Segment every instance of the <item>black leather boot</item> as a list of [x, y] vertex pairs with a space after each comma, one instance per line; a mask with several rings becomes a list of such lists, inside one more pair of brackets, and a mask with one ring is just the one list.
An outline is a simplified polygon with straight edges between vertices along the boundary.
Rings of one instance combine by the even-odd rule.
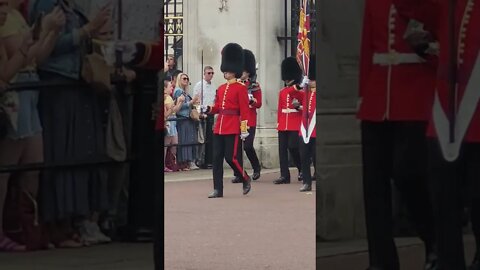
[[219, 198], [223, 197], [223, 191], [215, 190], [213, 192], [209, 194], [208, 198]]
[[305, 184], [304, 184], [300, 190], [300, 192], [304, 192], [311, 191], [312, 189], [311, 185]]
[[285, 177], [281, 177], [273, 181], [274, 184], [290, 184], [290, 180], [288, 178], [288, 181]]
[[243, 182], [243, 195], [245, 195], [249, 193], [251, 189], [251, 177], [247, 177], [249, 178]]
[[237, 176], [234, 176], [236, 177], [232, 179], [231, 182], [234, 183], [242, 183], [243, 181], [241, 177]]

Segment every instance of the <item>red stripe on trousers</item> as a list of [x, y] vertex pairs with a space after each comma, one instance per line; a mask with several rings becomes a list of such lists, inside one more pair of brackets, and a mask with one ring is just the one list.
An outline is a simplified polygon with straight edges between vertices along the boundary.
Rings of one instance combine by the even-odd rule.
[[235, 138], [234, 142], [234, 146], [233, 155], [232, 161], [237, 168], [241, 173], [245, 181], [246, 175], [242, 167], [239, 163], [237, 159], [238, 143], [238, 138]]

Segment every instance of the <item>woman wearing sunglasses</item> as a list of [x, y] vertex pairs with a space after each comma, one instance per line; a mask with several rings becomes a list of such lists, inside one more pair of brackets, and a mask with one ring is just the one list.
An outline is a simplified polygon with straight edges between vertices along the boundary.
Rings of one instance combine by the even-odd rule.
[[[198, 95], [193, 97], [188, 93], [188, 89], [190, 82], [188, 75], [184, 73], [180, 73], [177, 78], [177, 88], [175, 89], [173, 97], [176, 103], [180, 96], [184, 96], [185, 100], [181, 108], [176, 114], [179, 119], [177, 123], [178, 141], [180, 145], [189, 144], [194, 144], [198, 142], [197, 133], [197, 123], [189, 117], [194, 105], [198, 103], [199, 99]], [[186, 146], [179, 146], [177, 152], [177, 163], [182, 170], [187, 171], [196, 167], [194, 163], [196, 153], [195, 152], [195, 145], [190, 145]]]

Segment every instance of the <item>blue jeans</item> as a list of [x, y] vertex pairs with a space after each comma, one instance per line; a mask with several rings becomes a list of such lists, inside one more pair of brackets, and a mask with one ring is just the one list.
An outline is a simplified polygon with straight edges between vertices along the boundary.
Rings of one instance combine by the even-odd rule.
[[[42, 131], [37, 105], [38, 105], [39, 93], [38, 91], [30, 90], [18, 91], [19, 104], [18, 109], [17, 129], [15, 130], [11, 129], [8, 135], [9, 138], [14, 139], [20, 139], [37, 135], [41, 133]], [[39, 82], [39, 78], [37, 73], [33, 72], [22, 72], [17, 74], [15, 81], [15, 83], [24, 83]]]

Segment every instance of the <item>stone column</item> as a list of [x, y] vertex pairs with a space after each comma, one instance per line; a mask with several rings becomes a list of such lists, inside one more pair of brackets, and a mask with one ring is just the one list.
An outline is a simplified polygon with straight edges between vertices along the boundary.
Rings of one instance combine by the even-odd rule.
[[358, 1], [347, 4], [337, 1], [319, 0], [319, 39], [317, 52], [319, 73], [318, 84], [318, 101], [317, 110], [318, 118], [317, 163], [319, 167], [317, 185], [317, 235], [321, 238], [331, 240], [361, 237], [365, 234], [362, 187], [361, 154], [359, 124], [355, 117], [358, 92], [358, 66], [363, 9], [363, 3]]

